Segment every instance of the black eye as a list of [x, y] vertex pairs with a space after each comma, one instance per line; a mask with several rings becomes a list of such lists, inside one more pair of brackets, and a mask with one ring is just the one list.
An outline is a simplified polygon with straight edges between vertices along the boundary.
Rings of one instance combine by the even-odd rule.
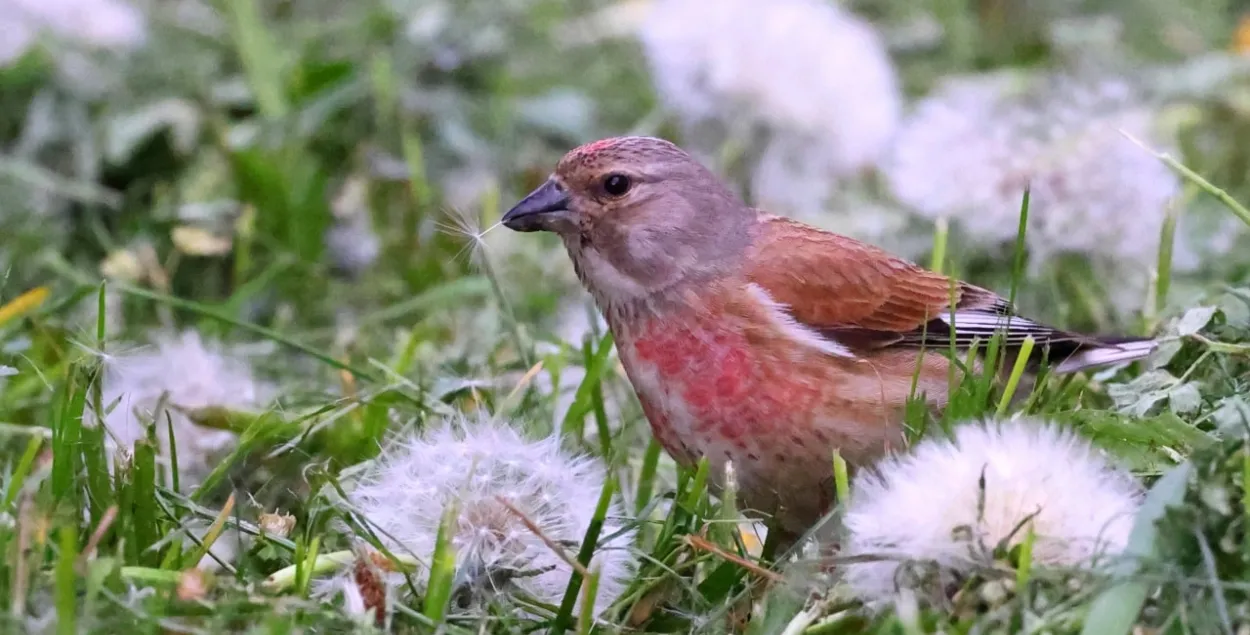
[[627, 193], [631, 186], [630, 180], [627, 176], [620, 174], [610, 174], [603, 180], [603, 188], [606, 193], [612, 196], [621, 196]]

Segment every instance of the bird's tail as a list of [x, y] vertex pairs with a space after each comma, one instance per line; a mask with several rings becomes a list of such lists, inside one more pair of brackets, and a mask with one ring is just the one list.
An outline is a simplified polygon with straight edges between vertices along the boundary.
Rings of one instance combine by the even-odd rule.
[[1052, 352], [1052, 358], [1057, 362], [1053, 369], [1056, 373], [1069, 373], [1089, 368], [1127, 362], [1145, 358], [1156, 349], [1158, 341], [1147, 338], [1091, 338], [1064, 355], [1055, 355], [1056, 350]]

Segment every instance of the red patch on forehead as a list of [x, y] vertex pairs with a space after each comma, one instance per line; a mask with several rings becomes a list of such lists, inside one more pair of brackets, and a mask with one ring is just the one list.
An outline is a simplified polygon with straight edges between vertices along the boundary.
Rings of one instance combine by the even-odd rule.
[[613, 145], [618, 141], [614, 138], [606, 138], [586, 144], [585, 144], [580, 148], [579, 153], [582, 154], [594, 154]]
[[613, 138], [606, 138], [600, 140], [585, 144], [571, 151], [568, 156], [568, 160], [582, 165], [586, 165], [599, 159], [601, 154], [610, 149], [618, 143], [619, 139]]

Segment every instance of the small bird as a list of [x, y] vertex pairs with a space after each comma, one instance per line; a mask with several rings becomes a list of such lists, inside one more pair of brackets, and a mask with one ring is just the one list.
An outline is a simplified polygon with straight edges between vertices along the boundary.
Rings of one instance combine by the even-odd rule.
[[707, 456], [716, 488], [727, 462], [732, 462], [742, 506], [773, 517], [790, 542], [812, 526], [835, 502], [831, 454], [836, 448], [851, 466], [863, 466], [903, 443], [904, 407], [913, 394], [937, 410], [948, 402], [950, 361], [942, 353], [999, 334], [1009, 350], [1031, 336], [1049, 355], [1054, 371], [1067, 372], [1145, 357], [1155, 348], [1153, 340], [1136, 338], [1100, 338], [1063, 331], [1016, 315], [1008, 301], [990, 291], [928, 270], [867, 244], [749, 207], [704, 166], [674, 144], [656, 137], [628, 136], [601, 140], [575, 148], [562, 158], [550, 178], [506, 213], [501, 223], [517, 232], [550, 231], [561, 237], [581, 281], [591, 293], [610, 327], [621, 361], [656, 438], [675, 461], [688, 466]]

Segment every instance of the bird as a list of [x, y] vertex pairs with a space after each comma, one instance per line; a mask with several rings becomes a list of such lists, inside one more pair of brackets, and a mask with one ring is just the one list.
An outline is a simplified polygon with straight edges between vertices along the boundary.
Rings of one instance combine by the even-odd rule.
[[578, 277], [593, 298], [611, 331], [621, 364], [657, 441], [679, 465], [693, 466], [706, 457], [714, 493], [722, 490], [725, 472], [733, 472], [740, 508], [760, 517], [772, 517], [784, 544], [791, 543], [818, 522], [835, 503], [832, 453], [836, 450], [852, 468], [870, 465], [888, 452], [904, 449], [904, 409], [914, 396], [937, 412], [948, 403], [952, 362], [946, 351], [962, 351], [997, 334], [1010, 353], [1030, 338], [1047, 354], [1053, 371], [1065, 373], [1147, 357], [1156, 345], [1150, 338], [1089, 336], [1062, 330], [1017, 314], [1010, 302], [990, 290], [928, 270], [877, 247], [749, 206], [709, 169], [672, 142], [654, 137], [624, 135], [586, 143], [567, 152], [547, 179], [504, 214], [500, 223], [516, 232], [553, 232], [562, 240]]

